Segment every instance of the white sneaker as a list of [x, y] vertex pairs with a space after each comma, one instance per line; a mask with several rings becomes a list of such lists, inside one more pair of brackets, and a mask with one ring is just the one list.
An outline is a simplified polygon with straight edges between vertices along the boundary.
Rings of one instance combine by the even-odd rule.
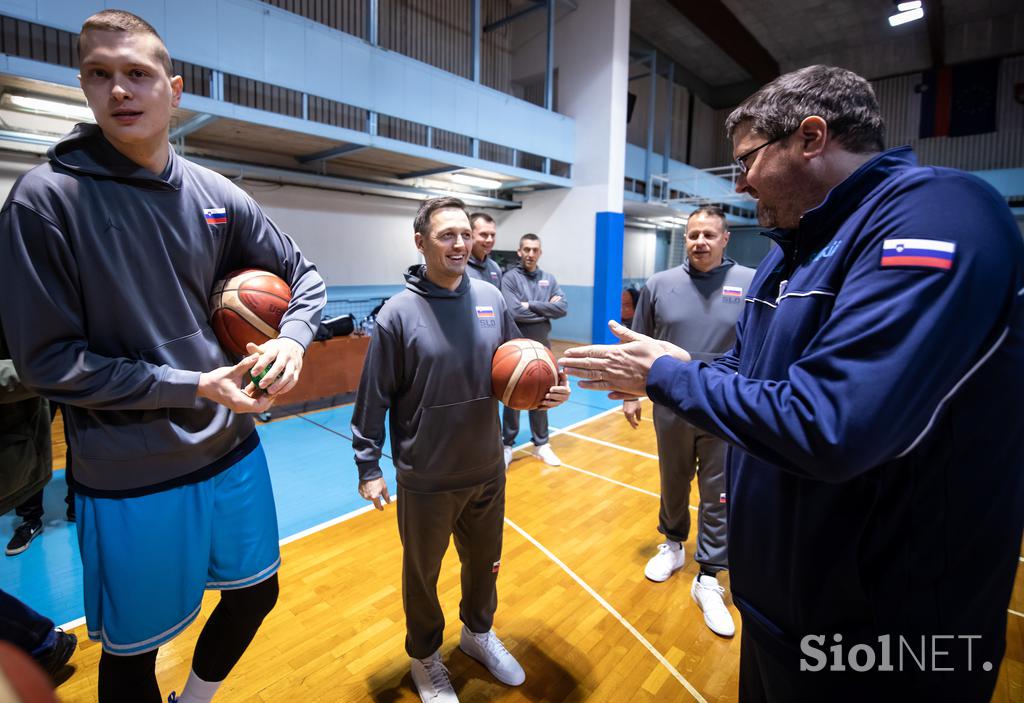
[[413, 682], [419, 694], [422, 703], [458, 703], [458, 698], [451, 683], [448, 671], [442, 662], [439, 652], [435, 652], [432, 656], [426, 659], [411, 659], [411, 674]]
[[505, 444], [503, 449], [504, 455], [504, 463], [506, 470], [508, 469], [510, 464], [512, 460], [513, 452], [513, 448]]
[[510, 686], [517, 686], [525, 682], [525, 672], [514, 657], [509, 653], [493, 630], [483, 634], [472, 633], [463, 625], [460, 640], [460, 648], [469, 656], [479, 661], [501, 682]]
[[675, 572], [683, 567], [685, 560], [685, 550], [680, 543], [672, 541], [663, 543], [658, 546], [658, 553], [647, 562], [644, 572], [647, 578], [655, 582], [664, 582]]
[[547, 442], [546, 444], [535, 446], [533, 452], [534, 455], [539, 458], [546, 464], [552, 466], [560, 466], [562, 463], [551, 447]]
[[693, 599], [703, 612], [706, 625], [715, 633], [724, 637], [732, 637], [735, 633], [735, 626], [731, 615], [723, 600], [724, 588], [720, 586], [716, 577], [698, 574], [693, 583], [691, 593]]

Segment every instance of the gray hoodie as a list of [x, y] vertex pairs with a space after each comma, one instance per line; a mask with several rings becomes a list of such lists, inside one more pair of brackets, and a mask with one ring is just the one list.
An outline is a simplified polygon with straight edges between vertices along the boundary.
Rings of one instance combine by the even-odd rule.
[[689, 259], [685, 259], [682, 265], [656, 274], [649, 279], [640, 294], [632, 324], [633, 330], [660, 340], [670, 341], [688, 351], [695, 360], [710, 361], [728, 351], [735, 343], [735, 327], [744, 305], [744, 298], [755, 271], [737, 264], [734, 260], [726, 258], [721, 265], [705, 273], [690, 267]]
[[485, 257], [482, 261], [477, 259], [472, 254], [468, 257], [466, 272], [470, 277], [490, 283], [500, 289], [502, 276], [501, 268], [498, 265], [490, 256]]
[[28, 389], [65, 405], [69, 442], [75, 455], [74, 486], [85, 495], [133, 496], [200, 480], [229, 466], [233, 457], [257, 444], [252, 419], [197, 397], [199, 373], [234, 363], [218, 344], [210, 325], [209, 295], [216, 281], [233, 270], [250, 267], [272, 270], [290, 284], [294, 295], [281, 324], [281, 334], [306, 346], [312, 338], [326, 297], [322, 278], [289, 237], [278, 230], [251, 198], [229, 181], [172, 153], [165, 171], [157, 176], [118, 153], [96, 126], [82, 124], [49, 150], [49, 160], [18, 179], [0, 214], [0, 314], [14, 360]]
[[[507, 305], [524, 336], [547, 345], [551, 327], [550, 320], [564, 317], [567, 313], [567, 300], [554, 276], [538, 268], [529, 273], [521, 264], [506, 271], [502, 279], [502, 290]], [[556, 296], [562, 298], [556, 302], [549, 302]], [[521, 302], [529, 302], [528, 307], [524, 308]]]
[[390, 411], [387, 427], [391, 436], [392, 458], [400, 485], [414, 492], [439, 492], [476, 486], [503, 474], [504, 466], [498, 417], [498, 402], [491, 394], [491, 361], [497, 346], [521, 335], [497, 288], [465, 275], [454, 291], [436, 286], [425, 277], [425, 265], [410, 266], [405, 290], [389, 299], [377, 316], [376, 330], [365, 360], [352, 419], [353, 445], [361, 482], [381, 477], [379, 462], [385, 439], [385, 415]]

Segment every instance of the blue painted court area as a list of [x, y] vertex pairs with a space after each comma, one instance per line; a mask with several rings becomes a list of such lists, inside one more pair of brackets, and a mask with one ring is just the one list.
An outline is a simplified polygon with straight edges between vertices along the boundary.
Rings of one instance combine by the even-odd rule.
[[[357, 492], [358, 478], [351, 447], [350, 428], [353, 406], [347, 405], [287, 418], [257, 427], [267, 456], [276, 498], [280, 535], [283, 539], [367, 505]], [[65, 521], [65, 483], [63, 470], [56, 472], [44, 495], [44, 530], [26, 552], [14, 557], [0, 556], [0, 587], [60, 624], [82, 617], [82, 571], [74, 525]], [[574, 386], [570, 401], [550, 412], [551, 427], [566, 427], [619, 405], [601, 393], [579, 389]], [[0, 517], [0, 543], [6, 544], [19, 520], [13, 512]], [[381, 465], [391, 491], [395, 493], [394, 468], [386, 457]], [[524, 415], [517, 444], [529, 443], [529, 423]]]

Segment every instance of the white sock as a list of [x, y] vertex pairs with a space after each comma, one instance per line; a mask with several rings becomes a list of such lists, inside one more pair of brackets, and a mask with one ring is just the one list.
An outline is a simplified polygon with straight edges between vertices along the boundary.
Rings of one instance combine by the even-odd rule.
[[176, 703], [210, 703], [222, 682], [208, 682], [199, 678], [194, 671], [190, 671], [190, 674], [182, 694], [176, 699]]

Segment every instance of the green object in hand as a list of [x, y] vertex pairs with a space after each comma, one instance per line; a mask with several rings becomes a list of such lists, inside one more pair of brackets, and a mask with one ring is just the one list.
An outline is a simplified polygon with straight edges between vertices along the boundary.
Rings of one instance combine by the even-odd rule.
[[255, 376], [252, 375], [251, 370], [248, 375], [249, 379], [255, 387], [254, 393], [258, 395], [266, 392], [266, 389], [260, 388], [259, 384], [262, 379], [266, 377], [273, 365], [273, 362], [263, 370], [263, 372]]

